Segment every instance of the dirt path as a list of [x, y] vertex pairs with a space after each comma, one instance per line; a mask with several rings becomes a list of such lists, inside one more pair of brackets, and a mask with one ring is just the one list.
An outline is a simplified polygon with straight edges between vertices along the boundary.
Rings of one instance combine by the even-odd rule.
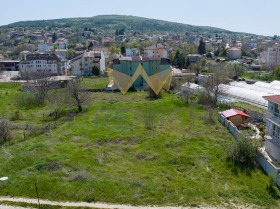
[[[190, 207], [173, 207], [165, 206], [161, 207], [157, 206], [141, 206], [121, 205], [116, 204], [98, 203], [77, 202], [61, 202], [45, 200], [40, 200], [40, 203], [46, 205], [50, 205], [70, 207], [87, 207], [91, 208], [108, 209], [190, 209]], [[22, 198], [0, 197], [0, 201], [20, 202], [25, 203], [38, 204], [37, 199]], [[217, 209], [222, 207], [199, 207], [199, 209]], [[8, 207], [4, 209], [10, 209], [14, 208], [18, 209], [22, 209], [23, 208], [17, 207], [10, 207], [10, 208], [7, 206]], [[191, 209], [195, 209], [197, 207], [191, 207]], [[1, 206], [0, 208], [2, 209], [2, 207], [7, 207], [5, 206]]]
[[0, 205], [0, 208], [3, 209], [27, 209], [29, 208], [25, 208], [16, 206], [14, 206]]

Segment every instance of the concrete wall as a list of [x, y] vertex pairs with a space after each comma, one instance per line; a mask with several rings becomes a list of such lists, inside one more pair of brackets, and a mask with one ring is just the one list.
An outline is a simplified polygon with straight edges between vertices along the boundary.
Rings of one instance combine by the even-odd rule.
[[266, 139], [265, 144], [265, 149], [268, 154], [272, 156], [272, 158], [277, 159], [275, 160], [280, 161], [280, 149], [279, 145], [278, 145], [271, 140], [273, 139]]
[[257, 162], [258, 162], [264, 171], [267, 175], [271, 175], [273, 177], [274, 181], [279, 188], [280, 186], [280, 177], [279, 172], [280, 172], [279, 168], [276, 167], [270, 162], [261, 154], [258, 154], [256, 157]]
[[[256, 156], [256, 160], [260, 165], [266, 174], [270, 175], [272, 176], [274, 180], [276, 185], [280, 188], [280, 174], [279, 176], [280, 169], [276, 167], [270, 162], [261, 154], [260, 153]], [[220, 113], [218, 115], [218, 119], [220, 123], [227, 127], [234, 137], [238, 140], [242, 138], [243, 136], [233, 124], [229, 121]], [[266, 140], [266, 143], [272, 143], [268, 140]], [[276, 148], [274, 147], [276, 146], [272, 145], [273, 148]]]
[[226, 127], [227, 127], [230, 132], [235, 138], [235, 139], [239, 139], [243, 137], [241, 133], [233, 123], [225, 118], [220, 112], [218, 115], [218, 119], [220, 122], [221, 123]]

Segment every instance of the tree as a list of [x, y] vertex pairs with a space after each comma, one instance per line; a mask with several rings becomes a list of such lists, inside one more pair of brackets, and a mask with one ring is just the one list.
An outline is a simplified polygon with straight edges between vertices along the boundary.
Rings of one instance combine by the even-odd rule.
[[89, 97], [88, 93], [84, 91], [84, 88], [82, 84], [82, 78], [76, 78], [76, 79], [69, 81], [65, 90], [69, 97], [69, 101], [70, 105], [72, 103], [71, 100], [72, 100], [74, 105], [77, 107], [79, 112], [83, 111], [82, 110], [82, 107], [85, 102], [89, 99]]
[[211, 52], [207, 52], [206, 57], [211, 59], [212, 57], [212, 56]]
[[6, 142], [11, 138], [11, 134], [9, 125], [7, 121], [5, 120], [0, 120], [0, 137], [1, 141], [0, 142], [1, 144]]
[[201, 54], [201, 55], [206, 53], [206, 47], [205, 43], [201, 37], [198, 48], [198, 53]]
[[72, 59], [75, 55], [75, 51], [72, 49], [68, 49], [67, 52], [67, 59]]
[[227, 158], [237, 165], [247, 166], [251, 166], [253, 165], [255, 161], [255, 157], [258, 151], [259, 144], [253, 140], [250, 139], [246, 137], [236, 140], [229, 144], [227, 150]]
[[224, 85], [222, 84], [225, 84], [229, 82], [229, 77], [230, 77], [228, 72], [224, 70], [224, 65], [219, 63], [217, 63], [211, 66], [210, 66], [209, 70], [211, 73], [202, 85], [204, 87], [206, 96], [209, 103], [213, 107], [217, 105], [218, 100], [219, 96], [223, 94], [225, 91], [226, 90]]
[[185, 67], [188, 68], [191, 64], [189, 58], [186, 59]]
[[183, 69], [185, 66], [185, 57], [183, 53], [179, 50], [177, 50], [174, 57], [173, 58], [172, 64], [177, 67], [181, 69]]
[[100, 74], [100, 69], [96, 66], [95, 65], [92, 69], [92, 74], [96, 76], [99, 76]]
[[232, 78], [237, 79], [239, 75], [240, 76], [245, 70], [245, 68], [241, 66], [238, 62], [234, 61], [236, 62], [230, 62], [225, 66], [227, 71], [229, 71], [231, 79]]
[[92, 49], [93, 47], [94, 46], [92, 42], [91, 41], [88, 47], [88, 50]]
[[51, 90], [54, 84], [53, 83], [51, 80], [51, 74], [47, 72], [21, 72], [21, 78], [27, 80], [27, 84], [29, 91], [33, 94], [35, 98], [34, 98], [38, 106], [44, 103], [49, 91]]
[[52, 36], [52, 42], [55, 43], [58, 38], [58, 37], [57, 33], [54, 32]]
[[121, 54], [124, 55], [126, 54], [126, 50], [124, 45], [122, 45], [120, 49], [121, 50]]
[[201, 62], [195, 62], [197, 63], [192, 63], [190, 66], [191, 71], [196, 73], [197, 77], [198, 75], [201, 71], [203, 67]]
[[53, 109], [53, 112], [48, 116], [54, 117], [56, 119], [60, 118], [61, 113], [63, 109], [67, 106], [67, 101], [70, 99], [66, 96], [69, 96], [61, 89], [59, 90], [50, 92], [50, 93], [47, 98], [48, 101], [51, 107], [52, 105]]
[[273, 78], [276, 80], [280, 80], [280, 67], [276, 67], [273, 72]]

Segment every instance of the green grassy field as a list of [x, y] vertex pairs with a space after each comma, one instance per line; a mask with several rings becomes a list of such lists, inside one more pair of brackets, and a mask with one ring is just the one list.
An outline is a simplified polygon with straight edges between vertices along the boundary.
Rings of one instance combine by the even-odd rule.
[[255, 71], [257, 72], [246, 72], [241, 75], [242, 78], [248, 79], [252, 79], [258, 81], [271, 81], [275, 80], [273, 78], [272, 72], [261, 72]]
[[[280, 201], [273, 198], [266, 189], [270, 179], [259, 169], [239, 169], [226, 160], [225, 148], [227, 143], [234, 139], [227, 130], [219, 123], [214, 115], [215, 123], [210, 123], [208, 113], [204, 107], [197, 105], [191, 108], [184, 105], [174, 94], [165, 94], [162, 99], [154, 100], [146, 99], [146, 92], [131, 92], [127, 94], [98, 92], [92, 94], [92, 101], [84, 112], [77, 114], [70, 121], [66, 115], [56, 121], [46, 117], [52, 110], [51, 105], [29, 109], [16, 106], [14, 100], [21, 87], [10, 84], [0, 84], [0, 115], [11, 123], [13, 136], [10, 147], [7, 142], [4, 147], [0, 148], [0, 176], [8, 176], [9, 180], [5, 182], [0, 182], [0, 195], [22, 196], [36, 198], [34, 183], [38, 177], [38, 184], [39, 194], [42, 199], [68, 201], [96, 201], [142, 205], [150, 204], [161, 205], [185, 205], [189, 206], [208, 205], [221, 205], [225, 203], [246, 204], [258, 205], [263, 208], [276, 208]], [[43, 127], [50, 123], [52, 128], [37, 136], [28, 135], [25, 139], [22, 134], [26, 131], [27, 123], [35, 127]], [[149, 131], [145, 126], [148, 116], [155, 127]], [[16, 110], [21, 114], [20, 120], [10, 121]]]

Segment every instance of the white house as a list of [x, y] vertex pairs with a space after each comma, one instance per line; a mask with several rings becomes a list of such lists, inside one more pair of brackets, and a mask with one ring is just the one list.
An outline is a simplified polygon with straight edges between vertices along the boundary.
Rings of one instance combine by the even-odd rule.
[[144, 48], [144, 55], [145, 57], [156, 58], [165, 58], [170, 59], [171, 51], [172, 50], [170, 50], [166, 47], [161, 44], [155, 44], [157, 45], [153, 45], [149, 47]]
[[30, 55], [26, 55], [26, 59], [21, 61], [19, 64], [19, 70], [21, 75], [24, 75], [28, 73], [32, 73], [34, 72], [38, 73], [42, 72], [43, 73], [47, 73], [53, 75], [66, 75], [67, 70], [66, 63], [67, 62], [62, 61], [57, 55], [53, 54], [28, 54]]
[[103, 51], [87, 51], [82, 54], [72, 59], [71, 62], [72, 74], [75, 76], [92, 76], [93, 74], [93, 68], [96, 67], [99, 69], [101, 74], [103, 74], [104, 73], [106, 69], [105, 64], [105, 56]]
[[52, 52], [54, 49], [54, 45], [53, 43], [41, 42], [40, 44], [39, 42], [38, 48], [38, 52], [41, 53], [48, 51], [46, 52]]
[[275, 45], [273, 46], [268, 48], [267, 51], [267, 64], [270, 66], [280, 66], [280, 47], [279, 45]]
[[126, 48], [126, 56], [128, 57], [139, 56], [140, 54], [140, 52], [138, 48]]
[[268, 101], [268, 112], [266, 118], [266, 126], [265, 145], [265, 150], [268, 154], [271, 157], [275, 160], [279, 161], [280, 163], [280, 95], [274, 95], [272, 96], [264, 96], [263, 98]]

